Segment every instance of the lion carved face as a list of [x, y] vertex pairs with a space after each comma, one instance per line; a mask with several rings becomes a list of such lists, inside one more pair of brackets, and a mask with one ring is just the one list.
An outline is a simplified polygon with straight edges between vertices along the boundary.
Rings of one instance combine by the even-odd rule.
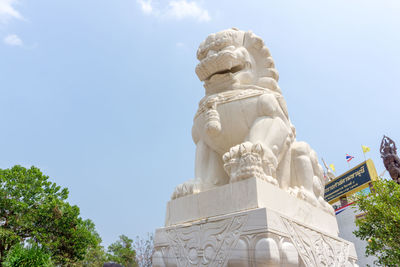
[[280, 92], [277, 82], [278, 80], [278, 73], [274, 67], [274, 63], [268, 49], [264, 44], [263, 40], [251, 32], [246, 32], [235, 29], [229, 29], [208, 36], [205, 41], [201, 43], [197, 53], [197, 57], [200, 62], [196, 68], [196, 73], [200, 80], [204, 82], [204, 86], [206, 89], [206, 94], [213, 94], [224, 91], [241, 88], [246, 85], [255, 85]]

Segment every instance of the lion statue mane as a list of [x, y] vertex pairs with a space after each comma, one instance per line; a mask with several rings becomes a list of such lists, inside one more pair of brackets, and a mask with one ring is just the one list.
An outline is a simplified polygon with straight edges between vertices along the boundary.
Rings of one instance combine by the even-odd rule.
[[195, 166], [195, 178], [176, 187], [171, 199], [208, 190], [218, 186], [254, 177], [264, 180], [279, 187], [289, 193], [333, 214], [333, 208], [323, 199], [324, 189], [323, 171], [316, 154], [307, 143], [296, 141], [295, 127], [290, 122], [286, 104], [278, 84], [279, 77], [269, 50], [265, 45], [262, 39], [251, 32], [246, 32], [233, 28], [209, 35], [201, 44], [197, 52], [199, 63], [196, 68], [196, 73], [200, 80], [204, 82], [205, 96], [201, 100], [193, 122], [192, 135], [196, 147]]

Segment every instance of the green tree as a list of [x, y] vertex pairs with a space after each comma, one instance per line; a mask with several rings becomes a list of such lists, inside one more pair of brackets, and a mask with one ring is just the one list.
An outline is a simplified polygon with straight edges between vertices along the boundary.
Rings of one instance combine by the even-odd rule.
[[81, 261], [73, 265], [75, 267], [99, 267], [103, 266], [103, 264], [107, 262], [107, 257], [103, 247], [100, 245], [96, 245], [98, 246], [92, 246], [88, 249], [84, 259]]
[[124, 235], [121, 235], [117, 241], [111, 244], [108, 248], [108, 260], [122, 265], [125, 267], [136, 267], [137, 265], [135, 258], [137, 256], [133, 247], [133, 240]]
[[13, 246], [11, 250], [7, 254], [7, 256], [3, 264], [6, 267], [54, 267], [50, 259], [50, 255], [37, 245], [32, 245], [24, 248], [21, 244], [18, 244]]
[[386, 266], [400, 266], [400, 185], [393, 181], [382, 180], [374, 182], [374, 189], [369, 195], [361, 194], [356, 194], [357, 208], [365, 213], [365, 217], [356, 221], [358, 228], [354, 233], [359, 238], [368, 242], [366, 249], [366, 256], [373, 255], [377, 257], [376, 264]]
[[107, 256], [101, 243], [102, 241], [100, 237], [96, 231], [95, 228], [94, 224], [90, 222], [88, 222], [87, 228], [92, 234], [95, 237], [96, 241], [88, 247], [84, 259], [74, 265], [74, 267], [101, 267], [107, 260]]
[[63, 266], [69, 266], [83, 259], [89, 246], [96, 244], [96, 238], [89, 228], [94, 227], [92, 222], [79, 217], [80, 212], [78, 206], [71, 206], [66, 200], [68, 197], [68, 190], [59, 186], [49, 181], [49, 177], [42, 174], [38, 168], [34, 167], [27, 169], [18, 165], [8, 169], [0, 170], [0, 262], [2, 262], [6, 253], [13, 245], [26, 241], [36, 243], [51, 254], [54, 262]]

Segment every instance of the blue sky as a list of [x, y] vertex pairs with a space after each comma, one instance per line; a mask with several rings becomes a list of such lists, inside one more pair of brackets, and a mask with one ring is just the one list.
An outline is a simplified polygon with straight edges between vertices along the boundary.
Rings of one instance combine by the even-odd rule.
[[70, 189], [70, 202], [80, 207], [82, 216], [93, 220], [106, 246], [116, 240], [121, 233], [132, 237], [150, 232], [163, 225], [166, 204], [175, 186], [193, 176], [195, 146], [191, 139], [192, 120], [204, 90], [194, 71], [197, 61], [195, 55], [198, 45], [208, 34], [232, 27], [253, 31], [264, 39], [270, 49], [280, 75], [280, 86], [287, 101], [291, 119], [297, 130], [297, 139], [306, 141], [329, 163], [334, 163], [339, 174], [349, 169], [345, 159], [346, 152], [354, 156], [352, 167], [363, 160], [361, 144], [372, 147], [367, 156], [373, 159], [380, 174], [384, 169], [379, 153], [379, 145], [384, 133], [400, 144], [399, 103], [400, 54], [399, 49], [400, 5], [398, 1], [379, 0], [327, 1], [195, 1], [187, 0], [165, 1], [128, 0], [98, 1], [0, 0], [0, 116], [1, 120], [0, 143], [0, 168], [8, 168], [16, 164], [38, 167], [55, 182]]

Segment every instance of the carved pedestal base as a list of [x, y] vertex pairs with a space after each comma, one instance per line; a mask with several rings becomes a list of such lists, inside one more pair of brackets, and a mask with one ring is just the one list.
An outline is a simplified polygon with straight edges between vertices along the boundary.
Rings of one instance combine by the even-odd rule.
[[356, 262], [357, 258], [353, 244], [340, 238], [322, 232], [299, 222], [293, 220], [267, 208], [259, 208], [250, 210], [176, 225], [158, 229], [155, 236], [155, 252], [153, 256], [153, 267], [215, 266], [242, 267], [249, 266], [353, 266], [357, 266]]

